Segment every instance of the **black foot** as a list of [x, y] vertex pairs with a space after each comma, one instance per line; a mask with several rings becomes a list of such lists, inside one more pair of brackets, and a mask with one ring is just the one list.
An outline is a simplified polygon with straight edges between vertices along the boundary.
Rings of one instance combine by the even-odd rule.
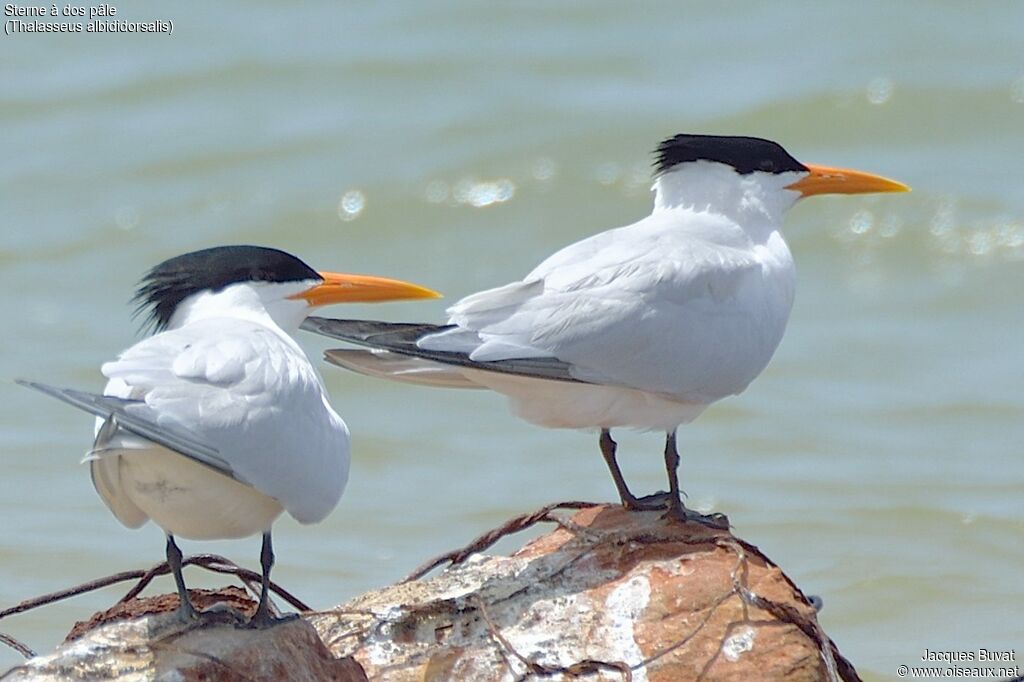
[[224, 603], [217, 603], [199, 613], [199, 619], [205, 623], [229, 624], [239, 626], [244, 625], [247, 621], [244, 614]]
[[176, 619], [183, 627], [185, 631], [221, 625], [242, 626], [248, 622], [243, 614], [227, 605], [222, 603], [218, 603], [203, 611], [197, 611], [190, 604], [185, 608], [179, 608], [175, 614]]
[[630, 495], [622, 499], [622, 503], [624, 508], [629, 511], [656, 511], [668, 509], [669, 503], [669, 493], [663, 492], [659, 492], [654, 494], [638, 497]]
[[716, 530], [729, 530], [730, 524], [727, 515], [719, 513], [714, 513], [706, 515], [687, 508], [680, 502], [675, 505], [670, 505], [663, 518], [675, 520], [684, 523], [697, 523]]
[[189, 600], [180, 601], [180, 605], [175, 614], [178, 620], [185, 625], [192, 625], [198, 623], [199, 619], [199, 614], [194, 608]]
[[257, 611], [242, 627], [249, 629], [262, 630], [299, 619], [299, 615], [294, 613], [278, 616], [274, 616], [270, 614], [269, 610]]

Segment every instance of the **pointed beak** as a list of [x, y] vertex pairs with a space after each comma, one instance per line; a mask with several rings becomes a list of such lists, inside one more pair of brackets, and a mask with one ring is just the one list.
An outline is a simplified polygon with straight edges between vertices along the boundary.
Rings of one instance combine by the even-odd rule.
[[316, 307], [338, 303], [377, 302], [410, 299], [425, 299], [440, 298], [442, 294], [415, 284], [393, 279], [372, 276], [325, 272], [320, 272], [323, 282], [289, 298], [296, 299], [303, 299], [312, 307]]
[[909, 192], [910, 188], [904, 184], [881, 176], [854, 170], [805, 164], [810, 174], [786, 188], [801, 193], [803, 197], [821, 194], [849, 194], [895, 192]]

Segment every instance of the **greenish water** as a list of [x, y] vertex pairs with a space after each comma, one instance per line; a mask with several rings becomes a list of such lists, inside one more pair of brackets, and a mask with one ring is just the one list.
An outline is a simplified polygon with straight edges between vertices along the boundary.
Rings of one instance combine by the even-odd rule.
[[[1024, 649], [1024, 414], [1022, 349], [1024, 270], [1024, 4], [943, 2], [789, 3], [282, 3], [125, 3], [117, 18], [174, 20], [173, 35], [0, 36], [0, 179], [4, 237], [0, 252], [4, 352], [0, 358], [0, 608], [41, 593], [162, 558], [160, 530], [127, 531], [104, 509], [78, 460], [90, 442], [90, 419], [11, 383], [16, 375], [95, 390], [103, 384], [97, 366], [137, 339], [127, 300], [140, 273], [167, 256], [214, 244], [245, 242], [284, 247], [319, 268], [399, 276], [445, 291], [448, 300], [523, 275], [552, 250], [586, 235], [634, 220], [649, 211], [649, 151], [663, 137], [679, 131], [761, 135], [778, 140], [803, 161], [878, 171], [914, 186], [910, 196], [811, 199], [791, 211], [785, 230], [800, 271], [797, 301], [786, 338], [769, 369], [744, 395], [717, 405], [680, 433], [684, 484], [692, 502], [728, 513], [740, 535], [758, 545], [807, 591], [824, 597], [822, 622], [844, 653], [871, 679], [894, 679], [897, 666], [916, 662], [924, 650]], [[403, 576], [419, 562], [517, 514], [560, 499], [612, 500], [614, 491], [591, 434], [546, 431], [513, 419], [498, 396], [397, 386], [323, 368], [335, 404], [354, 432], [351, 484], [336, 512], [321, 526], [276, 525], [277, 579], [314, 605], [323, 608]], [[115, 588], [0, 622], [0, 628], [45, 651], [77, 620], [121, 596]], [[658, 436], [622, 434], [623, 465], [636, 490], [654, 490], [662, 484]], [[445, 302], [329, 309], [338, 315], [440, 321]], [[216, 551], [255, 567], [257, 542], [186, 544], [186, 552]], [[307, 335], [302, 341], [314, 358], [329, 344]], [[18, 661], [16, 654], [0, 648], [0, 669]], [[192, 584], [219, 584], [196, 572]]]

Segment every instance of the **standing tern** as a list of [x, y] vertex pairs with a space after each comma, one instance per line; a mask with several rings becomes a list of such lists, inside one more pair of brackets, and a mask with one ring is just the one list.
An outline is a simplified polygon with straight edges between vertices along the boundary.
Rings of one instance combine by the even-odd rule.
[[554, 253], [520, 281], [471, 295], [450, 306], [447, 326], [308, 318], [303, 328], [369, 348], [328, 350], [327, 361], [365, 374], [420, 384], [491, 389], [510, 397], [512, 411], [529, 422], [552, 428], [599, 429], [599, 445], [625, 508], [644, 509], [665, 504], [659, 497], [637, 498], [630, 491], [618, 467], [610, 429], [625, 426], [666, 432], [664, 459], [669, 481], [668, 514], [680, 520], [690, 518], [721, 526], [725, 517], [708, 518], [688, 511], [682, 503], [678, 481], [677, 427], [698, 417], [713, 402], [742, 392], [766, 367], [783, 335], [794, 298], [795, 272], [792, 256], [779, 230], [784, 213], [804, 196], [909, 191], [904, 184], [862, 172], [801, 163], [773, 141], [749, 137], [680, 134], [662, 142], [656, 151], [653, 212], [636, 223], [591, 236]]
[[350, 460], [348, 427], [329, 403], [321, 378], [292, 335], [311, 309], [328, 304], [438, 297], [437, 293], [409, 283], [376, 277], [318, 272], [294, 256], [275, 249], [253, 246], [222, 246], [184, 254], [158, 264], [144, 278], [134, 298], [156, 332], [101, 367], [109, 381], [102, 395], [20, 381], [97, 416], [95, 443], [87, 455], [94, 487], [119, 522], [134, 529], [151, 519], [167, 533], [166, 556], [176, 582], [182, 619], [197, 618], [185, 587], [176, 535], [197, 540], [245, 537], [262, 533], [260, 602], [250, 624], [261, 627], [274, 621], [268, 606], [268, 582], [273, 559], [270, 525], [285, 510], [304, 525], [322, 521], [336, 505], [347, 481]]

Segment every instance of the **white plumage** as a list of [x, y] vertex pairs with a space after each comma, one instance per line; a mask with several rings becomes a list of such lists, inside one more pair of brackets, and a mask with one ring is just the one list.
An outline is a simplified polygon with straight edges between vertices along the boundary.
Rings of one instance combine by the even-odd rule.
[[668, 435], [665, 454], [670, 482], [670, 510], [682, 519], [675, 472], [675, 428], [696, 418], [711, 403], [744, 390], [767, 366], [783, 335], [794, 299], [796, 267], [780, 231], [783, 214], [802, 196], [826, 192], [905, 191], [904, 185], [863, 173], [800, 164], [775, 143], [760, 139], [679, 135], [661, 144], [652, 213], [635, 223], [586, 238], [553, 254], [520, 281], [467, 296], [449, 308], [448, 325], [441, 327], [391, 325], [312, 318], [305, 327], [333, 337], [373, 348], [369, 351], [339, 349], [326, 352], [329, 361], [352, 370], [411, 383], [486, 387], [508, 396], [515, 414], [546, 427], [600, 429], [602, 450], [626, 507], [642, 507], [622, 481], [609, 431], [614, 426], [664, 430]]
[[337, 505], [349, 473], [349, 433], [344, 421], [329, 405], [322, 382], [300, 347], [268, 316], [260, 322], [230, 316], [230, 310], [222, 317], [203, 317], [144, 340], [101, 368], [110, 380], [103, 393], [144, 402], [128, 409], [162, 424], [186, 429], [213, 447], [230, 466], [237, 481], [128, 433], [105, 445], [104, 452], [91, 461], [93, 479], [104, 500], [125, 526], [137, 527], [150, 517], [170, 533], [193, 539], [243, 537], [265, 531], [283, 509], [304, 524], [321, 521]]
[[270, 526], [284, 510], [305, 525], [323, 520], [337, 504], [348, 479], [350, 452], [348, 428], [329, 403], [322, 380], [292, 335], [312, 308], [332, 303], [437, 297], [435, 292], [403, 282], [374, 277], [317, 272], [290, 254], [262, 247], [234, 246], [208, 249], [173, 258], [150, 270], [135, 297], [158, 333], [137, 343], [101, 368], [108, 381], [102, 395], [28, 382], [22, 382], [97, 416], [94, 444], [86, 457], [97, 492], [121, 523], [136, 528], [151, 519], [167, 532], [167, 557], [177, 584], [183, 618], [195, 618], [181, 574], [181, 556], [174, 535], [195, 539], [239, 538], [262, 533], [263, 590], [252, 624], [272, 623], [267, 592], [273, 557]]
[[[573, 377], [597, 386], [572, 388], [569, 399], [549, 385], [531, 390], [531, 384], [499, 377], [486, 382], [487, 386], [511, 395], [516, 413], [542, 425], [574, 428], [627, 426], [665, 430], [696, 417], [701, 407], [741, 391], [764, 369], [781, 339], [793, 300], [795, 272], [791, 255], [777, 228], [783, 205], [768, 206], [760, 197], [799, 178], [753, 177], [745, 181], [748, 207], [744, 221], [686, 203], [678, 190], [676, 203], [662, 201], [665, 187], [685, 182], [692, 192], [703, 193], [701, 169], [685, 169], [659, 178], [655, 184], [655, 212], [634, 224], [596, 235], [560, 250], [517, 283], [471, 295], [449, 308], [449, 323], [456, 327], [421, 339], [418, 345], [425, 349], [467, 352], [471, 360], [483, 362], [525, 357], [554, 357], [568, 364]], [[679, 404], [675, 411], [665, 401]]]

